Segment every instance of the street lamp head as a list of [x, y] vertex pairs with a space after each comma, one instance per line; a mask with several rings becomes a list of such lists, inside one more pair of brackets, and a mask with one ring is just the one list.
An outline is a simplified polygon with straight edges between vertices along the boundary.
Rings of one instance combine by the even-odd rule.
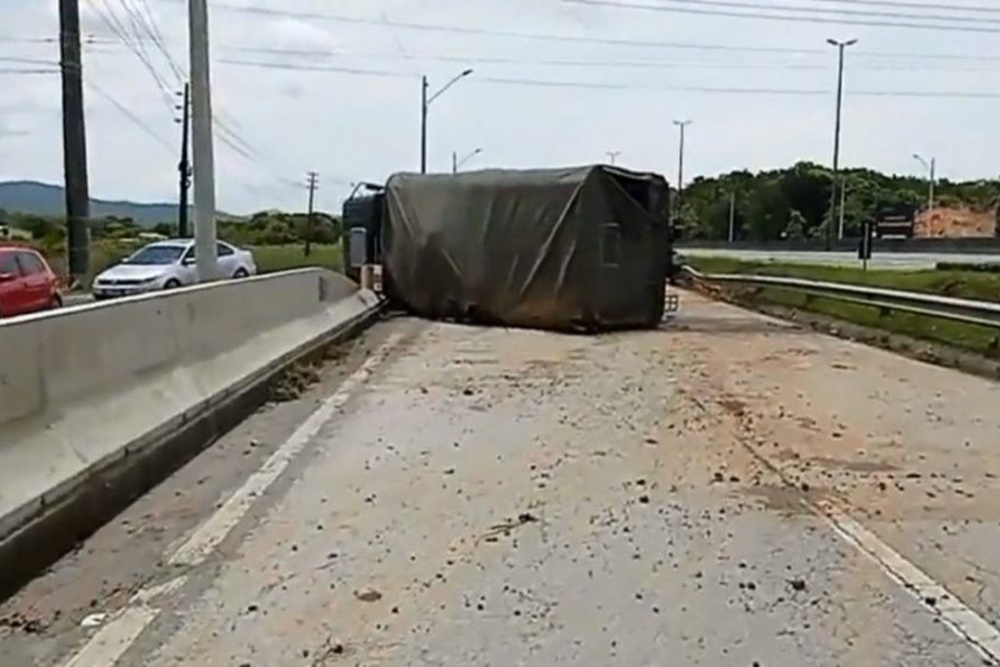
[[472, 74], [474, 70], [471, 68], [469, 68], [465, 70], [461, 73], [462, 78], [463, 77], [468, 76]]
[[855, 38], [844, 41], [839, 41], [832, 38], [827, 38], [827, 43], [833, 46], [842, 47], [846, 47], [851, 46], [857, 43], [859, 39]]

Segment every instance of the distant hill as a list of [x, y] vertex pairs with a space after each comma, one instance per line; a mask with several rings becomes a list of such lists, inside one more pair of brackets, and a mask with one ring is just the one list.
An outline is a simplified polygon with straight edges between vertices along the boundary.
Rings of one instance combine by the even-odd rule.
[[[0, 182], [0, 208], [12, 212], [30, 213], [46, 216], [63, 216], [65, 210], [64, 189], [60, 186], [31, 181]], [[91, 199], [91, 217], [96, 218], [112, 216], [130, 218], [143, 227], [152, 227], [161, 222], [174, 222], [177, 218], [177, 205], [173, 203], [139, 203], [128, 201], [111, 201]]]

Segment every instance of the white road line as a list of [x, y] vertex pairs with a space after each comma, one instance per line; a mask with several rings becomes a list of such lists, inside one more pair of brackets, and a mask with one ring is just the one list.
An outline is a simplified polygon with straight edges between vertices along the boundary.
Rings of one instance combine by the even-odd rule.
[[874, 534], [844, 512], [828, 502], [822, 502], [813, 506], [815, 511], [827, 521], [838, 535], [872, 559], [889, 576], [955, 633], [969, 644], [991, 665], [1000, 665], [1000, 631], [964, 603], [956, 596], [882, 541]]
[[65, 663], [63, 667], [109, 667], [115, 664], [141, 634], [158, 616], [160, 609], [152, 607], [148, 604], [156, 598], [176, 591], [187, 582], [186, 576], [180, 576], [163, 584], [138, 591], [130, 600], [131, 604], [116, 615], [88, 640], [86, 644]]
[[260, 469], [249, 477], [244, 484], [231, 495], [228, 500], [191, 534], [167, 559], [169, 564], [193, 566], [202, 563], [236, 526], [252, 507], [257, 498], [269, 488], [323, 426], [332, 419], [336, 411], [347, 402], [354, 390], [370, 376], [375, 367], [384, 360], [401, 339], [403, 335], [393, 335], [365, 360], [363, 364], [343, 382], [338, 391], [324, 401], [299, 427], [280, 448], [269, 457]]
[[140, 634], [158, 616], [159, 610], [144, 606], [138, 606], [127, 608], [101, 629], [89, 640], [85, 646], [66, 663], [64, 667], [108, 667], [115, 664]]
[[133, 595], [129, 602], [133, 605], [149, 605], [155, 598], [170, 595], [180, 589], [187, 582], [187, 577], [182, 575], [164, 583], [156, 586], [141, 589]]
[[[167, 559], [170, 564], [195, 565], [203, 561], [222, 541], [249, 510], [257, 497], [265, 492], [323, 425], [332, 419], [336, 410], [350, 398], [352, 392], [369, 377], [376, 366], [384, 360], [401, 339], [403, 335], [393, 335], [365, 360], [363, 364], [342, 383], [337, 392], [325, 400], [272, 456], [206, 521]], [[157, 599], [168, 596], [179, 590], [188, 581], [185, 575], [158, 585], [142, 589], [132, 596], [129, 606], [120, 611], [84, 644], [62, 667], [113, 667], [161, 611], [150, 604]]]

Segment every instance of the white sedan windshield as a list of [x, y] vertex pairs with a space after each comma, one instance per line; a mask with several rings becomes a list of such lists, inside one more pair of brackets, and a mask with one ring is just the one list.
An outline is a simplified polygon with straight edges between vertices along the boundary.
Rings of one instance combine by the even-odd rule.
[[133, 265], [164, 265], [176, 263], [187, 249], [183, 246], [173, 246], [165, 245], [163, 246], [149, 246], [144, 248], [125, 260], [125, 263]]

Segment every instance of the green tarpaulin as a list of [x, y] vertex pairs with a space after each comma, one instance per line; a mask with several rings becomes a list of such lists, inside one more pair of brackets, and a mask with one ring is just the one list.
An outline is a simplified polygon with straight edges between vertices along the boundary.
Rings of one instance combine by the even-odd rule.
[[590, 331], [612, 328], [654, 326], [662, 319], [666, 275], [671, 254], [671, 237], [668, 220], [669, 187], [661, 175], [636, 173], [606, 165], [542, 170], [487, 170], [455, 174], [394, 174], [386, 184], [385, 216], [382, 227], [383, 277], [387, 294], [420, 316], [503, 325]]

